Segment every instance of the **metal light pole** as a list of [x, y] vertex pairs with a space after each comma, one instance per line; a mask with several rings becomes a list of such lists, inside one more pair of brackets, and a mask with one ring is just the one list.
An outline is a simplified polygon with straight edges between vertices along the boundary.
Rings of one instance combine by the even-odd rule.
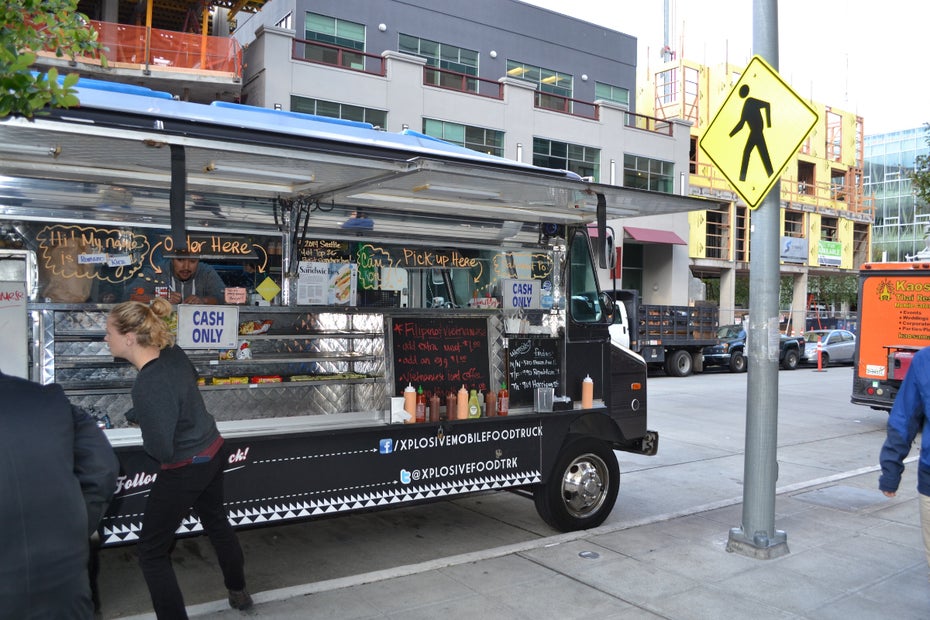
[[[774, 530], [774, 509], [777, 468], [776, 452], [777, 444], [779, 323], [778, 315], [779, 269], [780, 183], [776, 182], [751, 217], [750, 300], [748, 339], [748, 367], [743, 509], [741, 527], [730, 529], [727, 550], [762, 559], [771, 559], [788, 553], [786, 532]], [[753, 0], [753, 52], [778, 70], [777, 0]]]

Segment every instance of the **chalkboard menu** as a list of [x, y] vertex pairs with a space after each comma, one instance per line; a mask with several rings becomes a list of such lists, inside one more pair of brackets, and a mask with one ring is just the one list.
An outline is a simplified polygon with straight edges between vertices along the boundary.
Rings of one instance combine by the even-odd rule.
[[394, 376], [394, 396], [400, 396], [408, 383], [416, 388], [422, 386], [424, 390], [444, 393], [457, 390], [464, 384], [467, 389], [487, 390], [490, 386], [488, 339], [488, 324], [486, 318], [398, 318], [393, 318], [392, 327]]
[[560, 394], [561, 343], [560, 339], [544, 337], [529, 338], [509, 337], [509, 361], [508, 365], [510, 402], [512, 406], [532, 404], [535, 387], [555, 387], [555, 394]]
[[298, 242], [297, 247], [298, 256], [301, 261], [315, 262], [349, 262], [351, 259], [351, 252], [348, 242], [331, 240], [309, 239], [303, 239]]

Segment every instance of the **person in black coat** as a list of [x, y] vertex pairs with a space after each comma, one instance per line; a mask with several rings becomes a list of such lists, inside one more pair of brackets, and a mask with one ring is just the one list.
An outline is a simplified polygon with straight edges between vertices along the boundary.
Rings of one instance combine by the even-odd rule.
[[91, 619], [94, 613], [88, 571], [89, 541], [116, 489], [119, 464], [109, 442], [92, 417], [71, 405], [60, 385], [43, 385], [0, 373], [0, 490], [0, 530], [3, 542], [0, 546], [0, 619]]

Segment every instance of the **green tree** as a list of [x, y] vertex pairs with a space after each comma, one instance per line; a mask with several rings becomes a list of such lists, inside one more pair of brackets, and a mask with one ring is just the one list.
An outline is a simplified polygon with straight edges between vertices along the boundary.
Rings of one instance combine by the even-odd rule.
[[68, 74], [59, 85], [57, 69], [52, 68], [46, 73], [34, 73], [32, 67], [36, 60], [35, 50], [48, 50], [60, 57], [96, 56], [102, 49], [95, 30], [91, 28], [85, 16], [77, 12], [77, 0], [7, 0], [0, 4], [0, 119], [15, 113], [30, 118], [45, 106], [68, 107], [79, 103], [73, 87], [79, 78], [76, 73]]
[[818, 276], [810, 276], [808, 283], [808, 290], [819, 303], [837, 306], [846, 303], [853, 307], [857, 305], [858, 291], [858, 279], [856, 275], [850, 274], [842, 275]]
[[[915, 169], [911, 174], [912, 188], [917, 197], [921, 199], [925, 203], [930, 202], [930, 155], [918, 155], [915, 159]], [[930, 123], [924, 123], [925, 139], [928, 145], [930, 145]]]

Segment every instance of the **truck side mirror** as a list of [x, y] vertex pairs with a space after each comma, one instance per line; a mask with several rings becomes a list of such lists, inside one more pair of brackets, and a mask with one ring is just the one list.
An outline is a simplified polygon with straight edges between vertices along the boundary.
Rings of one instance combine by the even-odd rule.
[[613, 317], [615, 310], [615, 303], [613, 299], [609, 293], [602, 291], [599, 296], [599, 300], [604, 310], [605, 315], [613, 322]]

